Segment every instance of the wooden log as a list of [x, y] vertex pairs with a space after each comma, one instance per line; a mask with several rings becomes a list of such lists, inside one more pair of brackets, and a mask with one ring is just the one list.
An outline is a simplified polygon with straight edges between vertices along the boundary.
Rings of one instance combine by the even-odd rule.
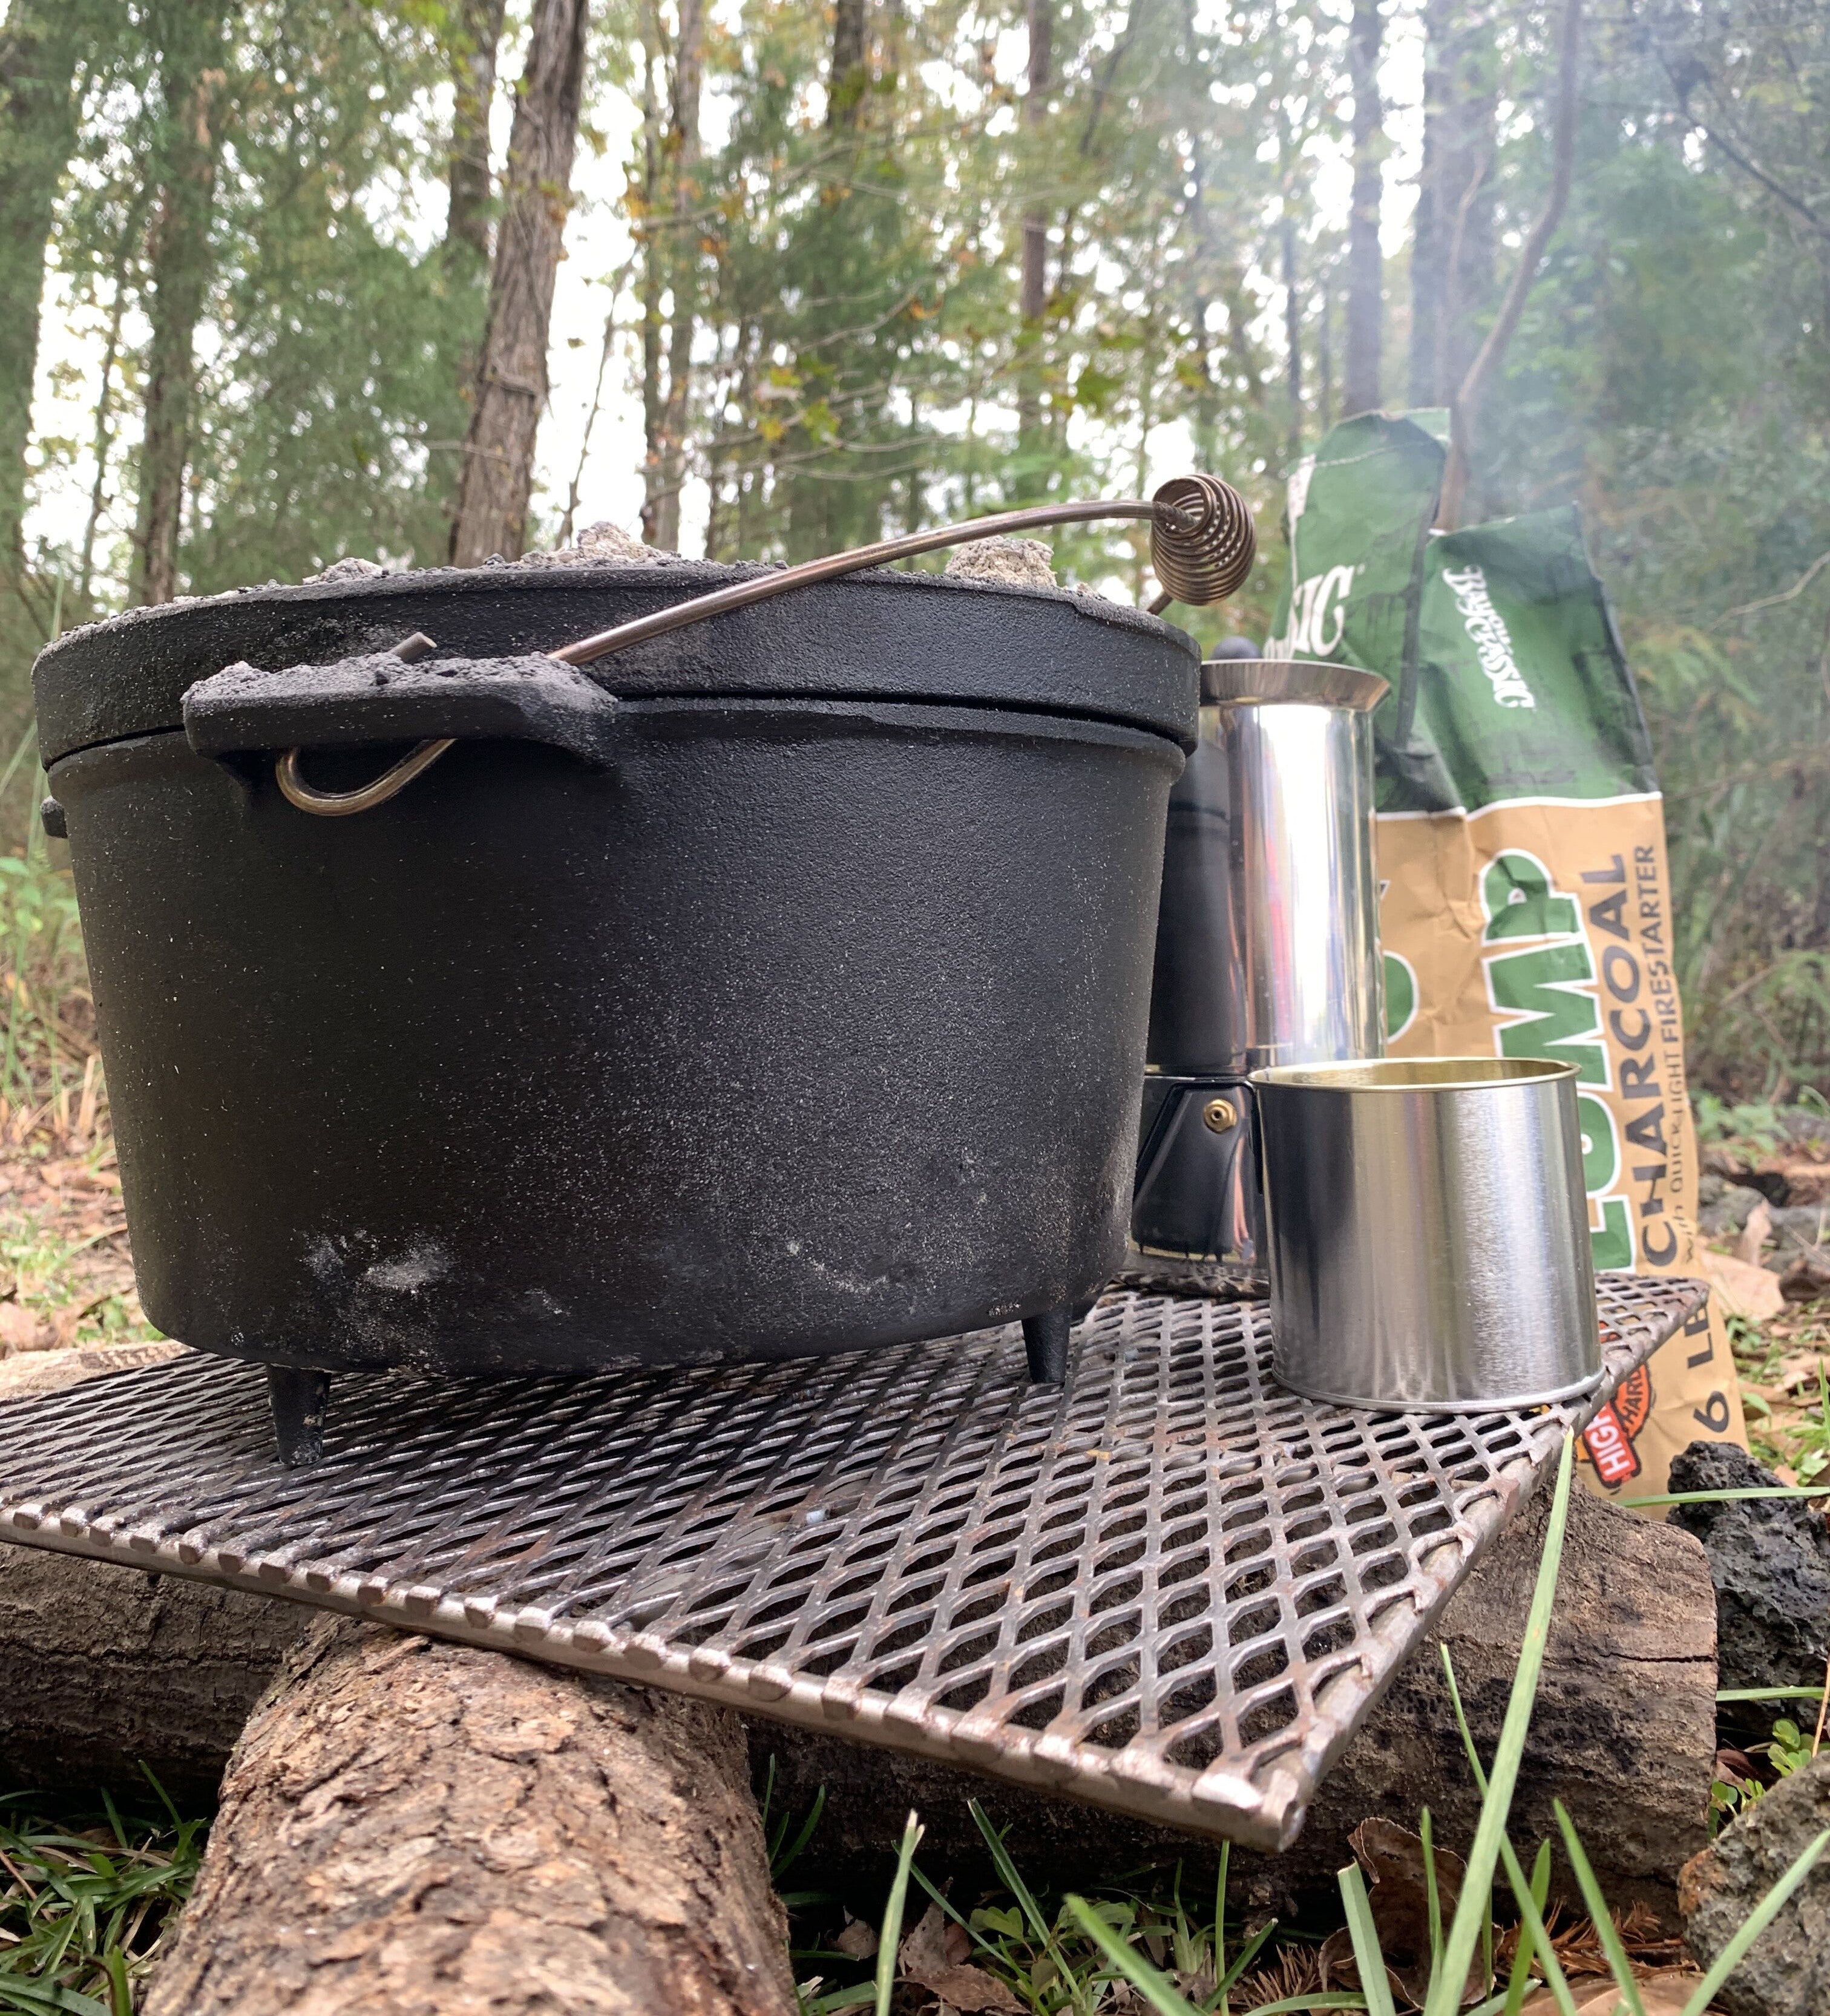
[[796, 2007], [781, 1908], [774, 1895], [737, 1718], [704, 1705], [368, 1625], [318, 1617], [287, 1655], [232, 1755], [199, 1882], [144, 2003], [145, 2016], [485, 2016], [565, 2011], [618, 2016], [790, 2016]]

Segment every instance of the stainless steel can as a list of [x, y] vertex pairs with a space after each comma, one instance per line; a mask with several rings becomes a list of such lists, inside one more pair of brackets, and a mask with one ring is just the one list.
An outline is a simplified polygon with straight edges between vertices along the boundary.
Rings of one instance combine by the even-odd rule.
[[1378, 1060], [1267, 1069], [1254, 1074], [1265, 1190], [1274, 1373], [1281, 1383], [1306, 1395], [1363, 1406], [1463, 1412], [1544, 1404], [1580, 1397], [1599, 1384], [1601, 1367], [1573, 1065], [1545, 1060], [1487, 1057]]

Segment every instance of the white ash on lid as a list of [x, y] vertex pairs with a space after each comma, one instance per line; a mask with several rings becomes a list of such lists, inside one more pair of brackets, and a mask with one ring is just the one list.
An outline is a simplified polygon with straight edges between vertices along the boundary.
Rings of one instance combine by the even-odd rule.
[[1051, 547], [1040, 541], [1023, 538], [998, 537], [966, 543], [952, 554], [944, 571], [949, 578], [980, 581], [992, 585], [1048, 589], [1057, 585], [1051, 563]]
[[600, 521], [580, 530], [571, 546], [526, 553], [517, 564], [524, 567], [573, 567], [596, 564], [654, 565], [676, 563], [680, 556], [648, 546], [611, 521]]
[[315, 585], [376, 577], [386, 574], [389, 570], [373, 561], [351, 556], [340, 560], [319, 572], [304, 578], [304, 585]]

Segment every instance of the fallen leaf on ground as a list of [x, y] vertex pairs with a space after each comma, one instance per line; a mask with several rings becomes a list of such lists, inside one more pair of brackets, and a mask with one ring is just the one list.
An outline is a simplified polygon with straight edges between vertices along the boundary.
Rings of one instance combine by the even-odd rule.
[[863, 1960], [874, 1957], [878, 1950], [880, 1941], [877, 1929], [863, 1920], [850, 1920], [833, 1940], [834, 1949], [855, 1960]]
[[956, 1936], [964, 1937], [936, 1903], [932, 1905], [903, 1942], [898, 1957], [899, 1974], [966, 2016], [1023, 2016], [1023, 2006], [1009, 1987], [985, 1971], [956, 1959]]
[[1744, 1223], [1733, 1251], [1735, 1258], [1745, 1264], [1758, 1266], [1765, 1244], [1772, 1236], [1772, 1219], [1770, 1204], [1763, 1200], [1753, 1208]]
[[1778, 1276], [1760, 1266], [1706, 1247], [1699, 1250], [1699, 1270], [1716, 1289], [1727, 1314], [1760, 1322], [1781, 1313], [1785, 1305]]
[[[1349, 1845], [1371, 1881], [1372, 1911], [1378, 1924], [1388, 1968], [1413, 2001], [1422, 2003], [1432, 1969], [1426, 1856], [1420, 1835], [1382, 1816], [1364, 1820], [1349, 1836]], [[1461, 1857], [1438, 1845], [1433, 1853], [1441, 1923], [1453, 1919], [1466, 1867]], [[1472, 1963], [1463, 1999], [1465, 2003], [1478, 2002], [1487, 1992], [1487, 1975], [1478, 1960]]]
[[16, 1301], [0, 1301], [0, 1352], [9, 1353], [42, 1350], [55, 1345], [58, 1340], [52, 1325]]
[[[1670, 1969], [1638, 1975], [1637, 1983], [1644, 2016], [1681, 2016], [1702, 1976], [1695, 1971]], [[1571, 1983], [1571, 1993], [1577, 2016], [1612, 2016], [1619, 2003], [1619, 1992], [1611, 1978], [1601, 1983], [1591, 1979]], [[1548, 1988], [1540, 1988], [1527, 1996], [1521, 2006], [1520, 2016], [1554, 2016], [1558, 2005]]]

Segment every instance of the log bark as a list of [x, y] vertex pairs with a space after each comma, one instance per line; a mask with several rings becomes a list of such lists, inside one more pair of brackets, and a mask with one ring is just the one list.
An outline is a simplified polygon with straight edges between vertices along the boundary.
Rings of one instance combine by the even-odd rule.
[[791, 2016], [796, 2006], [781, 1908], [773, 1892], [737, 1718], [704, 1705], [344, 1620], [319, 1618], [291, 1651], [236, 1747], [197, 1885], [144, 2003], [145, 2016], [360, 2012], [365, 2016], [501, 2016], [585, 2011], [628, 2016]]
[[563, 241], [582, 97], [589, 0], [535, 0], [525, 69], [519, 88], [491, 280], [488, 314], [475, 400], [465, 447], [451, 552], [453, 565], [472, 567], [496, 554], [517, 559], [524, 549], [536, 434], [548, 392], [548, 347], [553, 299]]

